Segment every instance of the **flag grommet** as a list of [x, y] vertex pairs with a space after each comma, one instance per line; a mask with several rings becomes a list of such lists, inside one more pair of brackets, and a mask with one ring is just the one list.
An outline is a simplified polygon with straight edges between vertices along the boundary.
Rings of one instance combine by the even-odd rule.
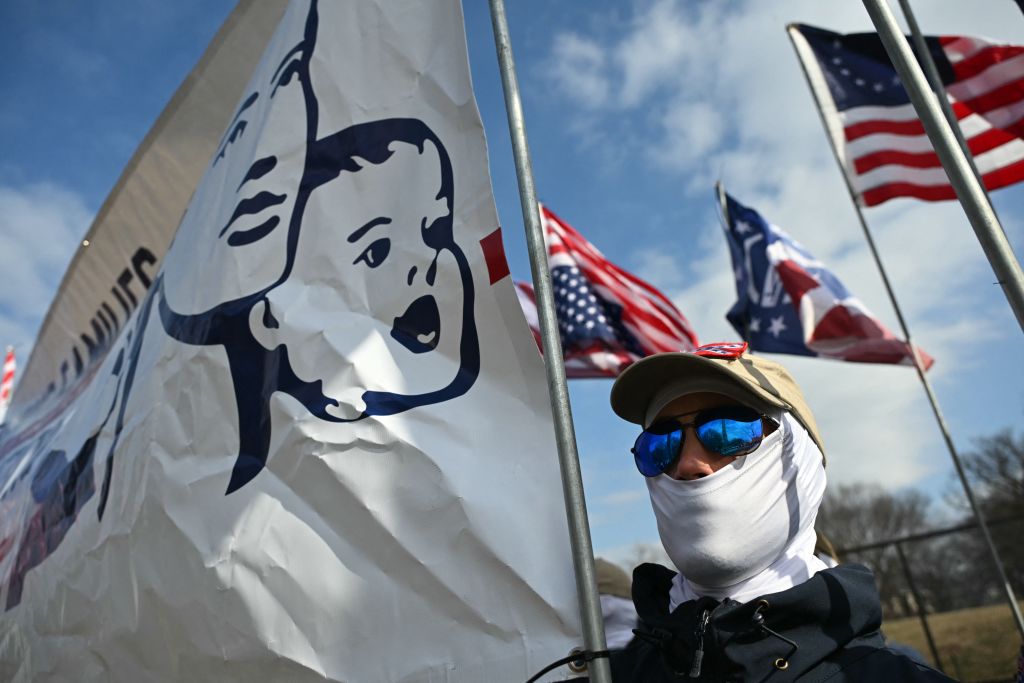
[[587, 662], [583, 655], [585, 654], [585, 650], [578, 647], [571, 650], [569, 654], [572, 656], [579, 656], [579, 658], [570, 660], [566, 666], [574, 673], [583, 673], [587, 671]]

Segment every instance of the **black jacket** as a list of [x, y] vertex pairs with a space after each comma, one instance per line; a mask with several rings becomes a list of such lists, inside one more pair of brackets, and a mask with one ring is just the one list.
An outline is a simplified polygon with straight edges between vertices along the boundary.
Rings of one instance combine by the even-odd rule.
[[881, 608], [872, 573], [861, 565], [846, 565], [820, 572], [799, 586], [745, 603], [704, 598], [682, 604], [669, 614], [669, 590], [675, 573], [659, 565], [643, 564], [634, 570], [633, 597], [641, 622], [636, 638], [625, 649], [612, 653], [611, 663], [614, 683], [657, 683], [663, 681], [764, 681], [773, 683], [792, 680], [841, 682], [852, 681], [947, 681], [951, 679], [886, 648], [880, 634]]

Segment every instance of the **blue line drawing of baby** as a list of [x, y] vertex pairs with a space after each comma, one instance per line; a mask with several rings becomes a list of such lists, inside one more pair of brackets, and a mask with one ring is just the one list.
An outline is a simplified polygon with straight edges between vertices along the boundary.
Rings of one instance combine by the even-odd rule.
[[[353, 422], [447, 401], [467, 393], [480, 372], [480, 349], [474, 314], [474, 285], [469, 261], [454, 236], [454, 173], [446, 147], [428, 125], [415, 118], [390, 118], [355, 124], [319, 138], [319, 104], [309, 75], [318, 29], [317, 1], [312, 0], [301, 38], [287, 53], [266, 85], [245, 97], [182, 223], [162, 270], [139, 310], [138, 332], [130, 342], [121, 396], [97, 511], [102, 519], [111, 484], [114, 457], [153, 307], [166, 334], [187, 346], [221, 346], [226, 352], [238, 417], [239, 448], [226, 493], [230, 494], [251, 481], [266, 465], [271, 435], [270, 399], [277, 391], [293, 398], [319, 419], [335, 423]], [[189, 277], [165, 278], [181, 270]]]

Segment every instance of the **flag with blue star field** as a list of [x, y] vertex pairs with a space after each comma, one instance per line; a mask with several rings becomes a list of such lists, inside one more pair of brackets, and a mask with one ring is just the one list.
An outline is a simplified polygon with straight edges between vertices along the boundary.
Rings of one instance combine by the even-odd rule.
[[[568, 378], [615, 377], [630, 364], [643, 357], [658, 352], [693, 350], [697, 345], [697, 336], [687, 319], [665, 295], [649, 284], [610, 262], [591, 243], [546, 207], [540, 206], [547, 244], [561, 344]], [[539, 345], [540, 333], [533, 287], [517, 281], [516, 287], [525, 314]]]
[[[745, 206], [726, 194], [726, 209], [723, 223], [734, 271], [738, 300], [725, 316], [754, 351], [824, 357], [857, 362], [914, 364], [910, 347], [877, 320], [863, 304], [848, 291], [838, 277], [781, 229], [769, 223], [755, 210]], [[919, 355], [925, 368], [932, 366], [933, 359], [918, 348]]]
[[[861, 206], [875, 206], [895, 197], [912, 197], [928, 201], [955, 199], [955, 194], [902, 84], [876, 33], [841, 34], [800, 23], [787, 27], [823, 115], [829, 135]], [[985, 186], [991, 191], [1024, 179], [1024, 47], [963, 36], [924, 37]]]

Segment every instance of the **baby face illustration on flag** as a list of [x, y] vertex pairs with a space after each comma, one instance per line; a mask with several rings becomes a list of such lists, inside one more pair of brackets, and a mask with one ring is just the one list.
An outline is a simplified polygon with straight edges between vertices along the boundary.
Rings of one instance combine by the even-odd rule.
[[[383, 415], [395, 411], [403, 400], [430, 395], [448, 386], [462, 367], [460, 352], [465, 327], [474, 324], [461, 272], [466, 262], [452, 236], [452, 182], [450, 165], [438, 140], [425, 139], [414, 142], [394, 141], [385, 144], [390, 156], [380, 164], [356, 158], [361, 167], [357, 172], [342, 172], [312, 193], [304, 211], [304, 229], [296, 249], [294, 270], [302, 276], [290, 278], [267, 293], [266, 301], [253, 312], [250, 321], [256, 339], [268, 350], [285, 345], [297, 376], [317, 379], [325, 366], [332, 368], [331, 376], [324, 378], [324, 394], [338, 401], [327, 413], [351, 420], [366, 412]], [[295, 321], [315, 321], [323, 329], [314, 332]], [[470, 296], [473, 283], [466, 279]]]
[[453, 229], [456, 182], [446, 145], [425, 122], [414, 118], [386, 118], [353, 123], [337, 130], [322, 130], [312, 55], [316, 46], [318, 9], [313, 3], [302, 27], [280, 33], [229, 127], [179, 231], [153, 295], [165, 333], [185, 344], [222, 347], [227, 354], [237, 406], [241, 444], [228, 493], [250, 481], [267, 462], [270, 435], [269, 400], [276, 391], [292, 396], [317, 417], [330, 422], [351, 422], [445, 401], [466, 393], [479, 375], [480, 357], [474, 314], [474, 285], [469, 263]]

